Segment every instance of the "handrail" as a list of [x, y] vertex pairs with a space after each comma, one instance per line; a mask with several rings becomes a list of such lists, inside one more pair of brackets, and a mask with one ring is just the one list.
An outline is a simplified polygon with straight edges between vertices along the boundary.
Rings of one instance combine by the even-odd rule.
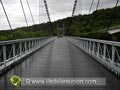
[[80, 40], [84, 40], [96, 42], [107, 44], [116, 46], [120, 46], [120, 42], [111, 41], [103, 40], [96, 39], [84, 38], [72, 37], [72, 38]]
[[5, 41], [1, 41], [0, 44], [0, 74], [4, 69], [4, 72], [7, 68], [8, 67], [17, 62], [26, 56], [27, 56], [40, 48], [54, 40], [55, 40], [55, 37], [43, 37], [41, 38], [35, 38], [21, 39], [15, 40]]
[[116, 74], [114, 75], [120, 76], [120, 42], [109, 41], [103, 40], [93, 39], [87, 38], [71, 37], [66, 37], [67, 40], [73, 44], [78, 47], [83, 51], [92, 57], [108, 69], [114, 73]]
[[47, 37], [42, 37], [38, 38], [32, 38], [22, 39], [12, 40], [4, 41], [0, 41], [0, 45], [9, 44], [21, 42], [34, 40], [45, 39]]

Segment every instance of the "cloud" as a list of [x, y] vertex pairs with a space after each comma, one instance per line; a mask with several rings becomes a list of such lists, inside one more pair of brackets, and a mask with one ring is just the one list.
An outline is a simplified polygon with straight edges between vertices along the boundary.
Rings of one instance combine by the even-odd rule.
[[[53, 21], [70, 16], [71, 16], [74, 3], [74, 0], [47, 0], [50, 16], [52, 21]], [[12, 26], [12, 28], [23, 27], [21, 26], [26, 26], [25, 20], [22, 10], [20, 2], [20, 0], [2, 0], [3, 2], [8, 15]], [[77, 5], [75, 15], [79, 14], [84, 13], [82, 14], [87, 14], [90, 8], [90, 7], [92, 0], [78, 0], [78, 4]], [[39, 0], [27, 0], [29, 1], [32, 13], [35, 20], [35, 23], [38, 24], [39, 22]], [[0, 30], [2, 30], [9, 29], [9, 28], [5, 15], [1, 6], [1, 3], [0, 5]], [[43, 0], [40, 0], [40, 20], [41, 24], [43, 22], [47, 22], [48, 20], [46, 13], [46, 10], [45, 9]], [[101, 0], [100, 2], [99, 9], [103, 8], [107, 8], [115, 6], [115, 4], [117, 0]], [[26, 0], [22, 0], [23, 2], [23, 3], [25, 10], [26, 15], [29, 25], [32, 25], [33, 24], [32, 19], [30, 15], [30, 13], [27, 5]], [[93, 0], [95, 1], [93, 5], [92, 11], [94, 11], [97, 4], [97, 1], [99, 0]], [[120, 6], [120, 1], [119, 4]]]

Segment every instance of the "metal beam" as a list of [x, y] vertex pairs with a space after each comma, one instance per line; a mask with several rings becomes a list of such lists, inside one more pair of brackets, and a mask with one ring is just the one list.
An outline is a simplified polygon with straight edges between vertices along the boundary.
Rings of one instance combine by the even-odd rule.
[[28, 23], [27, 18], [25, 12], [23, 5], [22, 0], [20, 0], [21, 5], [24, 16], [26, 23], [27, 27], [28, 25]]
[[5, 8], [3, 3], [2, 0], [0, 0], [0, 2], [2, 6], [4, 12], [8, 23], [11, 31], [14, 39], [15, 39], [15, 35], [13, 30], [9, 19]]
[[112, 23], [112, 21], [116, 12], [117, 6], [119, 2], [119, 0], [117, 0], [117, 1], [113, 10], [112, 15], [111, 14], [110, 20], [108, 24], [107, 31], [108, 33], [108, 29], [109, 30]]
[[34, 25], [35, 23], [33, 16], [30, 5], [28, 0], [26, 0], [27, 2], [27, 3], [30, 13], [33, 23]]
[[74, 15], [76, 8], [78, 0], [75, 0], [74, 3], [72, 12], [72, 16], [70, 20], [70, 21], [67, 33], [69, 34], [69, 30], [70, 31], [73, 19], [72, 17], [74, 16]]
[[52, 23], [51, 24], [51, 20], [48, 8], [47, 2], [48, 1], [44, 0], [44, 3], [46, 11], [48, 18], [51, 28], [52, 32], [55, 34]]

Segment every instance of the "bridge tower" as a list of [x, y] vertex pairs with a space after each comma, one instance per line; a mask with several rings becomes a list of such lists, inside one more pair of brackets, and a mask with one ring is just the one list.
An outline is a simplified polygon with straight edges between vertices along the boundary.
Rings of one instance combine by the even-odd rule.
[[63, 23], [59, 23], [58, 25], [57, 23], [58, 33], [58, 37], [63, 37], [64, 35], [64, 24]]

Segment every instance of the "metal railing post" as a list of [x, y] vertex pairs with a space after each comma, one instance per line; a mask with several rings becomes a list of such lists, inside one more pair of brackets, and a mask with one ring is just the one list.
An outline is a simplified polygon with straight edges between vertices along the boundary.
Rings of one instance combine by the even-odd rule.
[[92, 49], [92, 53], [94, 56], [95, 50], [95, 43], [93, 41]]
[[82, 41], [82, 50], [84, 46], [83, 40]]
[[83, 41], [83, 49], [85, 49], [85, 41]]
[[34, 43], [32, 39], [32, 51], [34, 48]]
[[89, 52], [91, 52], [91, 41], [89, 41]]
[[6, 46], [1, 47], [3, 48], [3, 58], [4, 64], [4, 68], [6, 68], [6, 59], [7, 61], [6, 52]]
[[25, 52], [27, 52], [27, 42], [24, 42]]
[[106, 59], [106, 44], [104, 44], [103, 56], [103, 59]]
[[36, 47], [38, 47], [38, 39], [36, 42]]
[[31, 49], [31, 41], [29, 41], [29, 52]]
[[112, 58], [111, 62], [113, 65], [115, 58], [115, 48], [116, 47], [112, 46]]
[[43, 45], [42, 44], [41, 40], [39, 40], [39, 46]]
[[19, 43], [20, 55], [21, 57], [22, 53], [22, 43]]
[[34, 40], [34, 50], [36, 47], [36, 40]]
[[88, 41], [86, 41], [86, 51], [88, 51]]
[[37, 40], [35, 40], [35, 48], [37, 48]]
[[100, 45], [98, 41], [97, 43], [97, 56], [100, 56], [99, 52], [100, 54]]
[[16, 56], [15, 49], [15, 44], [12, 45], [13, 51], [13, 59], [15, 63], [15, 54]]

